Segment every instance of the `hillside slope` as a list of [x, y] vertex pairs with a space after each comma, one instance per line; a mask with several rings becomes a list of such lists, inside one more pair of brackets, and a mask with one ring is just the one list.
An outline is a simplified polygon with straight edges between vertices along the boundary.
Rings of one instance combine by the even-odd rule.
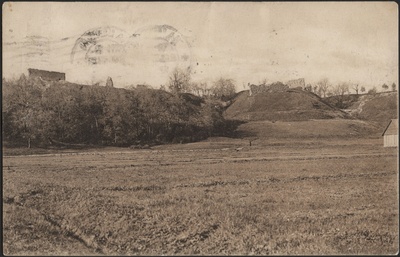
[[[373, 94], [355, 95], [347, 95], [343, 96], [342, 102], [344, 109], [343, 110], [355, 118], [375, 122], [381, 128], [386, 126], [388, 121], [398, 117], [398, 92], [384, 92], [382, 93]], [[324, 100], [332, 105], [338, 103], [338, 96], [334, 96], [324, 99]]]
[[333, 139], [342, 138], [375, 137], [380, 136], [381, 132], [376, 125], [366, 121], [346, 119], [325, 119], [323, 120], [291, 121], [279, 121], [275, 122], [267, 121], [251, 121], [240, 125], [237, 130], [237, 136], [241, 138], [259, 138], [260, 140], [283, 139]]
[[282, 121], [297, 121], [313, 119], [321, 119], [344, 118], [348, 116], [346, 113], [328, 104], [314, 94], [301, 90], [291, 89], [283, 92], [277, 92], [261, 93], [250, 96], [248, 91], [242, 91], [232, 100], [232, 104], [226, 109], [224, 114], [225, 118], [230, 119], [246, 121], [257, 121], [261, 120]]

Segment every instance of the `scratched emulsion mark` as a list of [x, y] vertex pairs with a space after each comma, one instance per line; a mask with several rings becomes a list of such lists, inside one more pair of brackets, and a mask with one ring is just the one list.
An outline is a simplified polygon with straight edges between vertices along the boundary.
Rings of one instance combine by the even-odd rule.
[[131, 34], [119, 28], [110, 26], [91, 29], [82, 34], [76, 41], [70, 56], [72, 63], [93, 65], [111, 63], [117, 63], [125, 65], [134, 66], [139, 65], [143, 67], [156, 65], [162, 71], [166, 72], [177, 66], [184, 68], [190, 68], [194, 62], [190, 45], [183, 35], [179, 31], [173, 27], [168, 25], [156, 25], [140, 28]]
[[168, 71], [177, 66], [184, 68], [191, 68], [194, 62], [191, 47], [185, 37], [174, 27], [167, 25], [152, 25], [154, 26], [149, 26], [138, 29], [134, 34], [138, 39], [140, 49], [147, 50], [148, 56], [145, 58], [153, 62], [157, 63], [162, 71]]
[[13, 42], [9, 43], [5, 42], [3, 46], [8, 51], [5, 53], [10, 53], [4, 58], [12, 61], [12, 63], [36, 64], [37, 65], [40, 63], [49, 63], [50, 51], [50, 43], [49, 38], [45, 37], [37, 36], [26, 36], [23, 41], [17, 42]]

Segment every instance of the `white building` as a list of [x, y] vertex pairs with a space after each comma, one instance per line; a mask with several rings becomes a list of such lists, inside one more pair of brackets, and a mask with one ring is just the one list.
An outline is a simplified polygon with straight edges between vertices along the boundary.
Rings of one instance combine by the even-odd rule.
[[398, 119], [392, 119], [387, 126], [382, 135], [384, 138], [384, 147], [398, 147]]

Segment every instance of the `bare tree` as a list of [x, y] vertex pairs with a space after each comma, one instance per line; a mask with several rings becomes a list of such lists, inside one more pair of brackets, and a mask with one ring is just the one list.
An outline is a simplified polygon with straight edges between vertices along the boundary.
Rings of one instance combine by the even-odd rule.
[[369, 94], [375, 95], [377, 93], [377, 89], [374, 85], [374, 87], [368, 91], [368, 95]]
[[190, 90], [190, 71], [188, 70], [185, 71], [177, 67], [173, 71], [169, 79], [169, 88], [172, 93], [180, 93], [189, 92]]
[[349, 84], [348, 84], [344, 82], [341, 83], [340, 83], [335, 87], [333, 89], [333, 93], [334, 95], [343, 96], [344, 94], [349, 92]]
[[318, 85], [314, 85], [313, 87], [312, 85], [312, 92], [319, 95]]
[[384, 83], [382, 86], [382, 87], [385, 91], [388, 90], [389, 87], [387, 87], [389, 86]]
[[352, 87], [353, 91], [354, 89], [357, 95], [359, 94], [359, 84], [353, 84]]
[[221, 78], [214, 82], [212, 89], [212, 90], [214, 97], [224, 100], [226, 100], [235, 94], [235, 85], [233, 80], [231, 79], [225, 79]]
[[345, 93], [348, 93], [349, 91], [349, 84], [344, 82], [342, 82], [335, 86], [332, 91], [334, 95], [338, 96], [337, 97], [337, 99], [336, 106], [339, 108], [344, 108], [344, 106], [343, 102]]
[[320, 96], [326, 97], [326, 95], [330, 87], [329, 80], [326, 78], [325, 78], [321, 79], [321, 80], [317, 82], [317, 84], [319, 88]]

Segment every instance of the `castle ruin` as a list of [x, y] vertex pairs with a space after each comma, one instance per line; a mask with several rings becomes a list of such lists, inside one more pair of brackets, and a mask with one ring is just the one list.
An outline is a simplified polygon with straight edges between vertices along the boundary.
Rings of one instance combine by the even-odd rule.
[[28, 70], [29, 74], [29, 78], [40, 78], [47, 81], [58, 81], [62, 80], [65, 81], [65, 73], [61, 73], [59, 72], [42, 70], [29, 68]]

